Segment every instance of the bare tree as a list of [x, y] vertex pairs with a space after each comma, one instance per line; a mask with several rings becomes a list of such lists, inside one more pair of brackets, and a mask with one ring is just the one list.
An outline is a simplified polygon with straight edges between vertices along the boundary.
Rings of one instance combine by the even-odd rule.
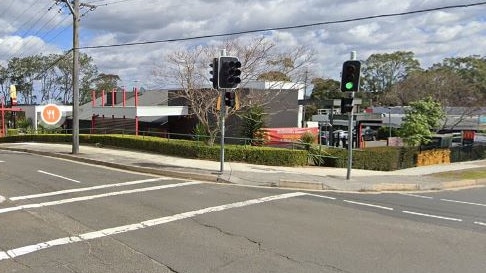
[[[208, 142], [212, 144], [220, 131], [219, 111], [217, 104], [219, 94], [217, 90], [210, 88], [210, 82], [209, 65], [214, 57], [219, 55], [219, 48], [225, 48], [228, 56], [237, 56], [242, 64], [241, 87], [243, 87], [263, 74], [270, 71], [281, 72], [291, 79], [303, 79], [305, 68], [313, 58], [313, 51], [304, 47], [300, 47], [296, 49], [290, 49], [288, 53], [278, 51], [275, 44], [266, 38], [262, 37], [245, 41], [238, 39], [225, 41], [221, 47], [211, 46], [206, 47], [200, 46], [189, 49], [182, 49], [168, 54], [166, 63], [160, 64], [154, 69], [154, 75], [159, 84], [174, 86], [178, 89], [178, 98], [183, 99], [190, 109], [190, 114], [195, 116], [209, 138]], [[240, 109], [256, 105], [263, 106], [271, 101], [273, 97], [278, 96], [278, 90], [269, 97], [268, 92], [245, 92], [245, 99], [240, 101]], [[230, 108], [227, 117], [233, 115], [237, 109]], [[275, 82], [275, 87], [279, 83]], [[235, 91], [241, 92], [241, 89]]]

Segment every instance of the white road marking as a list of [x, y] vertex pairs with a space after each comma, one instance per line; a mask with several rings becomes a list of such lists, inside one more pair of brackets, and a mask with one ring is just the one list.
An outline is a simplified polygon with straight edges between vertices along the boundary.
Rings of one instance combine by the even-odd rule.
[[140, 180], [118, 183], [101, 185], [97, 186], [88, 187], [72, 189], [64, 190], [57, 191], [44, 193], [21, 196], [11, 197], [9, 199], [12, 201], [30, 199], [58, 195], [79, 192], [95, 190], [107, 188], [118, 187], [126, 186], [152, 182], [156, 182], [162, 180], [167, 180], [171, 178], [156, 178]]
[[475, 224], [483, 226], [486, 226], [486, 223], [477, 221], [475, 222], [473, 223]]
[[365, 206], [377, 208], [387, 210], [392, 211], [395, 209], [388, 207], [386, 207], [378, 205], [371, 204], [358, 202], [354, 201], [346, 200], [344, 200], [342, 201], [348, 203], [353, 204]]
[[153, 219], [133, 224], [109, 228], [77, 235], [52, 240], [9, 250], [4, 252], [0, 252], [0, 260], [12, 259], [16, 257], [28, 254], [52, 247], [100, 238], [113, 235], [142, 229], [184, 219], [190, 218], [208, 213], [217, 212], [235, 208], [243, 207], [271, 201], [284, 199], [306, 195], [306, 193], [298, 192], [290, 193], [265, 197], [238, 202], [217, 206], [210, 207], [198, 210], [186, 212], [160, 218]]
[[0, 203], [4, 202], [6, 199], [6, 198], [0, 195]]
[[420, 195], [405, 193], [399, 193], [402, 195], [414, 197], [426, 199], [433, 199], [433, 197]]
[[37, 172], [52, 176], [64, 179], [70, 181], [77, 183], [81, 183], [80, 181], [73, 179], [72, 179], [62, 176], [47, 172], [40, 170], [37, 171]]
[[471, 205], [480, 206], [486, 207], [486, 204], [477, 203], [461, 201], [456, 200], [444, 199], [439, 199], [442, 201], [451, 202], [455, 203]]
[[434, 218], [446, 220], [453, 221], [461, 222], [464, 220], [460, 219], [447, 217], [435, 215], [421, 213], [409, 211], [402, 211], [403, 213], [410, 214], [418, 216], [420, 216]]
[[81, 201], [91, 200], [99, 198], [115, 196], [126, 194], [158, 190], [163, 189], [178, 187], [193, 185], [201, 184], [202, 182], [192, 181], [194, 182], [189, 182], [157, 186], [142, 188], [137, 189], [106, 193], [102, 194], [72, 198], [46, 202], [40, 203], [20, 205], [21, 206], [2, 208], [0, 209], [0, 213], [3, 213], [25, 209], [44, 207], [57, 205], [76, 202]]
[[6, 161], [0, 160], [0, 163], [4, 163]]
[[328, 196], [315, 194], [307, 194], [307, 195], [321, 198], [333, 200], [336, 200], [336, 198]]

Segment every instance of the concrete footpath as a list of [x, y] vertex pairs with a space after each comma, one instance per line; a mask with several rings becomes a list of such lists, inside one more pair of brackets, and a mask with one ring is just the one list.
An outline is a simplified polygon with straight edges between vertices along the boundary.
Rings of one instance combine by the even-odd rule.
[[220, 162], [172, 157], [158, 154], [113, 148], [81, 145], [77, 154], [72, 154], [72, 144], [30, 143], [1, 143], [0, 150], [5, 150], [25, 152], [67, 159], [145, 173], [188, 179], [202, 180], [212, 182], [229, 183], [252, 186], [261, 186], [318, 190], [361, 191], [406, 191], [435, 190], [482, 185], [486, 185], [486, 178], [470, 180], [458, 180], [451, 177], [442, 177], [432, 176], [432, 174], [444, 172], [486, 167], [486, 160], [473, 161], [411, 168], [389, 172], [352, 169], [349, 180], [346, 179], [347, 173], [347, 168], [338, 168], [307, 166], [303, 167], [287, 167], [256, 165], [244, 163], [230, 162], [224, 162], [223, 173], [220, 173], [221, 166]]

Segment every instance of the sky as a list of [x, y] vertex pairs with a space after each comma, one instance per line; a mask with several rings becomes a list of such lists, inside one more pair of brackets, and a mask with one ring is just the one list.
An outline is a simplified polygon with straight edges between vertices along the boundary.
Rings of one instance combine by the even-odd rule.
[[[167, 55], [174, 51], [200, 44], [217, 43], [229, 38], [248, 38], [264, 36], [275, 41], [279, 47], [306, 45], [316, 51], [316, 58], [309, 68], [316, 77], [338, 79], [343, 61], [350, 59], [350, 51], [356, 51], [358, 59], [365, 60], [372, 54], [391, 53], [397, 51], [412, 51], [420, 62], [422, 67], [426, 68], [447, 58], [475, 55], [486, 56], [486, 1], [474, 0], [259, 0], [80, 0], [85, 4], [94, 5], [95, 9], [81, 8], [80, 47], [82, 52], [91, 56], [101, 73], [119, 75], [122, 80], [121, 84], [129, 88], [142, 86], [147, 89], [158, 88], [151, 80], [153, 69], [163, 63]], [[64, 1], [46, 0], [1, 0], [0, 11], [0, 64], [6, 66], [9, 59], [39, 54], [62, 53], [72, 48], [72, 16]], [[247, 34], [140, 45], [94, 48], [89, 49], [83, 48], [180, 39], [234, 33], [237, 32], [252, 32]], [[401, 13], [407, 13], [428, 9], [432, 11], [395, 16], [379, 16]], [[440, 9], [449, 6], [464, 6], [470, 4], [480, 4], [475, 6]], [[262, 29], [279, 29], [260, 32], [251, 31]], [[314, 25], [308, 27], [288, 28], [303, 25]], [[376, 17], [362, 20], [353, 20], [365, 17]]]

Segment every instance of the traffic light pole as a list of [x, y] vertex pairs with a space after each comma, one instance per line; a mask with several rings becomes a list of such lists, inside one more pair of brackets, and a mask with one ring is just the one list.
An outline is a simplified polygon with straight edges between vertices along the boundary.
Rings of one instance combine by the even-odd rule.
[[[352, 153], [353, 137], [353, 110], [354, 106], [349, 113], [348, 111], [348, 158], [347, 171], [346, 180], [350, 180], [351, 175], [352, 163], [353, 151]], [[354, 92], [350, 92], [350, 98], [354, 99]]]
[[[352, 163], [353, 157], [353, 150], [352, 152], [353, 144], [353, 112], [354, 108], [352, 107], [350, 112], [348, 114], [348, 160], [347, 169], [346, 180], [350, 180], [351, 176]], [[351, 60], [356, 60], [356, 51], [352, 51], [351, 54]], [[354, 95], [355, 97], [355, 92], [353, 91], [354, 92], [350, 92], [349, 97], [354, 100]], [[354, 106], [354, 101], [353, 101], [352, 105]], [[356, 135], [358, 141], [358, 135]], [[356, 87], [359, 88], [359, 85]]]
[[[222, 174], [224, 171], [224, 159], [225, 161], [224, 153], [225, 133], [225, 116], [226, 112], [225, 95], [226, 89], [222, 88], [221, 87], [220, 94], [220, 99], [221, 103], [220, 112], [220, 123], [221, 127], [220, 128], [221, 132], [220, 147], [220, 173]], [[224, 49], [220, 51], [220, 56], [226, 56], [226, 49]], [[218, 77], [218, 82], [219, 80], [219, 75]], [[218, 68], [221, 69], [221, 67]]]
[[209, 80], [213, 82], [213, 88], [218, 90], [221, 104], [220, 111], [220, 128], [221, 134], [220, 147], [220, 172], [223, 173], [224, 169], [224, 154], [225, 132], [225, 118], [227, 107], [228, 106], [234, 109], [238, 109], [237, 103], [237, 98], [235, 93], [230, 90], [236, 89], [241, 82], [240, 74], [241, 76], [241, 63], [236, 56], [227, 56], [224, 48], [220, 53], [220, 58], [213, 58], [213, 63], [209, 65], [214, 69], [209, 73], [214, 76]]
[[220, 173], [223, 173], [224, 169], [224, 153], [225, 133], [225, 122], [226, 106], [224, 102], [226, 89], [221, 89], [219, 94], [221, 103], [220, 112], [220, 123], [221, 127], [220, 128], [221, 132], [220, 149]]

